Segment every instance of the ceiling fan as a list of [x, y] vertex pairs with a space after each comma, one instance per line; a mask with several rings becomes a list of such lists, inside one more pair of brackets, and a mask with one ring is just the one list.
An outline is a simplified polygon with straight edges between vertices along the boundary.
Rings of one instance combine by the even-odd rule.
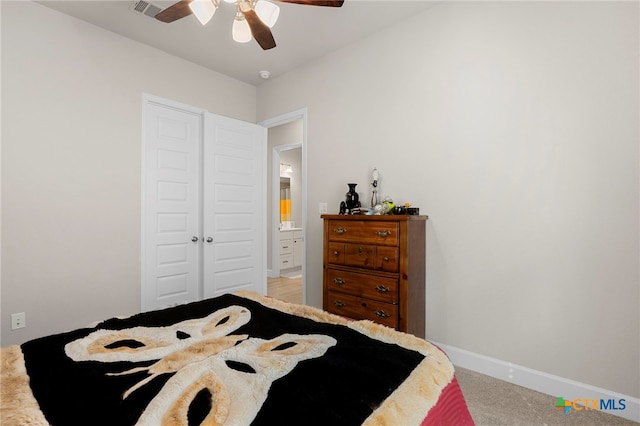
[[[275, 23], [279, 14], [279, 7], [268, 0], [223, 0], [228, 3], [235, 3], [237, 10], [232, 30], [233, 39], [238, 42], [249, 42], [253, 37], [264, 50], [275, 48], [276, 44], [270, 29]], [[204, 26], [213, 16], [221, 0], [181, 0], [155, 15], [155, 19], [167, 23], [174, 22], [193, 13]], [[280, 2], [307, 5], [333, 7], [341, 7], [345, 0], [275, 0]]]

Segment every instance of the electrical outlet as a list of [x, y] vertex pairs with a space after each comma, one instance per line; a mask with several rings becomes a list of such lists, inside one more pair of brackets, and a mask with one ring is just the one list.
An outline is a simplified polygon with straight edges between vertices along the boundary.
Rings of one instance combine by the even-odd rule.
[[327, 203], [321, 202], [323, 203], [319, 203], [319, 213], [322, 214], [326, 214], [327, 212]]
[[20, 329], [26, 327], [26, 315], [23, 311], [22, 313], [15, 313], [11, 315], [11, 329], [13, 330]]

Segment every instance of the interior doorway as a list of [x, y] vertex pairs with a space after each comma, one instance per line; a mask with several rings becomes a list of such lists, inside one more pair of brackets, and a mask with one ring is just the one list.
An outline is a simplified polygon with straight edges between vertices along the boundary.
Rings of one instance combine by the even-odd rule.
[[[271, 289], [276, 292], [272, 296], [296, 303], [306, 303], [306, 269], [305, 265], [306, 255], [306, 207], [307, 203], [306, 190], [307, 185], [306, 178], [306, 109], [301, 109], [257, 124], [267, 128], [267, 189], [267, 266], [268, 295]], [[282, 215], [288, 211], [280, 208], [285, 205], [280, 191], [285, 188], [289, 191], [289, 215]], [[281, 169], [283, 170], [281, 187]]]

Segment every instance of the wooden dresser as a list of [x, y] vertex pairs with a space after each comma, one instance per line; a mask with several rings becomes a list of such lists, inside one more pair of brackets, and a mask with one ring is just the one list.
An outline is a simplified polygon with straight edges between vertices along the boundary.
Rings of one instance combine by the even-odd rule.
[[322, 215], [324, 223], [323, 288], [323, 309], [332, 313], [356, 319], [367, 319], [425, 338], [425, 237], [427, 216], [391, 215]]

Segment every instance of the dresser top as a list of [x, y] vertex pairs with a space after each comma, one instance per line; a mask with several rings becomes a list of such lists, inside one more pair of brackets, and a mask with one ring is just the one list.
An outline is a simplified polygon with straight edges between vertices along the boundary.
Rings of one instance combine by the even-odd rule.
[[372, 215], [358, 214], [350, 215], [328, 214], [322, 214], [321, 219], [342, 220], [374, 221], [426, 221], [429, 217], [426, 215]]

